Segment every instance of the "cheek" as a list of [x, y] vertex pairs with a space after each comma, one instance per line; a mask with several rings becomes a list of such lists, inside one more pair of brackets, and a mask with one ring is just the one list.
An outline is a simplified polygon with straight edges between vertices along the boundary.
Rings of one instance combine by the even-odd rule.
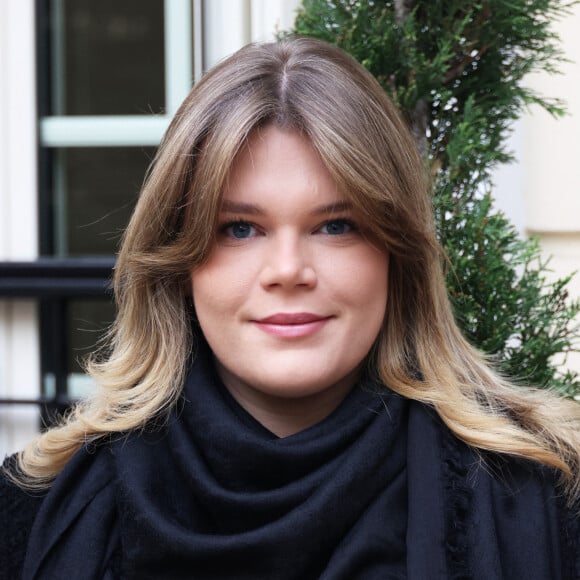
[[217, 274], [205, 267], [191, 274], [192, 297], [195, 313], [203, 334], [212, 347], [216, 337], [226, 334], [228, 322], [232, 318], [231, 314], [232, 308], [229, 303], [231, 296], [224, 291], [224, 285]]
[[191, 273], [191, 288], [193, 299], [197, 314], [201, 318], [208, 314], [221, 318], [230, 313], [243, 303], [250, 287], [249, 276], [244, 275], [244, 271], [235, 265], [219, 263], [217, 264], [210, 262]]
[[363, 309], [360, 313], [372, 316], [381, 315], [381, 322], [386, 306], [388, 291], [388, 257], [371, 247], [367, 247], [355, 253], [346, 260], [338, 260], [328, 264], [327, 277], [331, 279], [343, 302]]

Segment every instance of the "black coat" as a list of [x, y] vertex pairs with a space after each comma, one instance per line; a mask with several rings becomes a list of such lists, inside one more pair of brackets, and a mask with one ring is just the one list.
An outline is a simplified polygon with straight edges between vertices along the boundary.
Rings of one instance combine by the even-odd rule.
[[[293, 449], [290, 441], [280, 446], [255, 421], [218, 392], [211, 371], [194, 367], [186, 385], [188, 406], [175, 412], [174, 421], [155, 431], [134, 433], [117, 441], [78, 451], [46, 497], [27, 493], [0, 477], [0, 579], [20, 579], [32, 526], [37, 519], [32, 551], [45, 549], [45, 538], [57, 533], [62, 551], [37, 578], [78, 577], [74, 571], [85, 573], [88, 566], [101, 571], [85, 576], [92, 578], [123, 578], [122, 546], [134, 551], [135, 544], [143, 547], [139, 557], [158, 556], [159, 572], [146, 568], [127, 574], [133, 578], [176, 578], [165, 570], [175, 562], [171, 554], [187, 563], [203, 543], [197, 562], [203, 561], [206, 548], [218, 556], [200, 575], [189, 567], [177, 567], [183, 578], [214, 578], [218, 566], [223, 568], [220, 578], [237, 579], [242, 568], [247, 579], [267, 577], [249, 570], [264, 558], [286, 558], [284, 578], [315, 579], [321, 574], [297, 575], [292, 564], [301, 556], [284, 538], [296, 538], [307, 552], [314, 545], [314, 557], [321, 558], [320, 531], [326, 540], [356, 499], [375, 485], [374, 496], [390, 509], [387, 521], [376, 509], [373, 515], [363, 504], [360, 519], [366, 522], [345, 536], [339, 535], [330, 568], [324, 568], [324, 578], [382, 579], [381, 554], [384, 539], [403, 554], [403, 567], [387, 578], [439, 578], [501, 580], [580, 580], [580, 539], [578, 513], [567, 508], [555, 488], [553, 472], [530, 462], [503, 457], [482, 457], [454, 437], [429, 407], [394, 396], [378, 401], [361, 392], [350, 397], [329, 419], [300, 436]], [[272, 468], [272, 449], [295, 454], [280, 457], [279, 470], [296, 463], [295, 450], [312, 450], [308, 439], [313, 440], [324, 469], [330, 464], [321, 455], [320, 440], [340, 442], [350, 432], [357, 438], [340, 451], [338, 471], [325, 471], [314, 488], [307, 489], [302, 503], [285, 508], [284, 514], [302, 514], [278, 541], [266, 534], [252, 549], [242, 521], [219, 537], [207, 523], [205, 507], [196, 515], [195, 483], [216, 485], [215, 474], [224, 469], [227, 482], [239, 472], [226, 471], [232, 466], [243, 471], [252, 463], [253, 485], [287, 476]], [[355, 479], [350, 494], [331, 501], [316, 513], [318, 527], [305, 539], [299, 533], [311, 525], [315, 495], [341, 478], [350, 486], [349, 470]], [[393, 462], [398, 449], [408, 448], [402, 456], [404, 479], [385, 480], [390, 496], [384, 496], [382, 484], [377, 484], [381, 462]], [[231, 551], [231, 541], [239, 532], [244, 546], [234, 569], [214, 550]], [[379, 459], [387, 440], [384, 435], [397, 412], [402, 420], [391, 429], [392, 445]], [[232, 494], [216, 488], [214, 512], [220, 509], [219, 498], [226, 497], [226, 519]], [[68, 523], [56, 533], [53, 516], [65, 512]], [[251, 496], [247, 478], [236, 483], [244, 500]], [[215, 459], [209, 481], [204, 474], [212, 453]], [[262, 545], [261, 556], [244, 562], [244, 554], [251, 554]], [[343, 570], [359, 570], [360, 565], [375, 567], [361, 575]], [[265, 449], [269, 452], [260, 472], [259, 453]], [[360, 470], [370, 466], [366, 479], [360, 479]], [[143, 496], [144, 489], [154, 489], [154, 496]], [[366, 447], [360, 447], [361, 437], [369, 439]], [[350, 449], [358, 449], [351, 465]], [[143, 526], [153, 524], [152, 532], [145, 532]], [[276, 525], [285, 518], [277, 514]], [[199, 462], [194, 458], [203, 447]], [[65, 567], [72, 571], [59, 576]], [[182, 479], [186, 472], [194, 479]], [[72, 542], [67, 530], [75, 534]]]

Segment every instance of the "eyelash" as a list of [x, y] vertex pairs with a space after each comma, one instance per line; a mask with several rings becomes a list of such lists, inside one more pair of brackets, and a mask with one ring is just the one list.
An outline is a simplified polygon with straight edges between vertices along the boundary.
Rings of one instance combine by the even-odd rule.
[[[255, 233], [249, 236], [237, 238], [230, 233], [228, 233], [228, 230], [238, 225], [248, 226], [257, 232], [261, 229], [255, 224], [245, 219], [240, 218], [229, 221], [219, 226], [219, 233], [235, 240], [244, 240], [255, 236]], [[314, 232], [318, 232], [329, 225], [339, 223], [346, 226], [348, 229], [345, 233], [331, 234], [324, 234], [333, 237], [337, 237], [349, 234], [356, 231], [359, 229], [356, 223], [352, 220], [348, 218], [342, 218], [338, 217], [327, 220], [320, 224], [315, 228]]]
[[246, 220], [240, 219], [236, 219], [238, 220], [233, 220], [225, 223], [219, 227], [219, 233], [233, 239], [247, 239], [245, 238], [237, 238], [230, 234], [228, 234], [228, 230], [238, 225], [245, 225], [249, 226], [255, 230], [258, 230], [257, 226]]
[[[335, 219], [328, 220], [319, 226], [316, 231], [318, 231], [324, 227], [326, 227], [331, 224], [339, 223], [348, 227], [348, 231], [341, 234], [335, 234], [336, 236], [349, 234], [358, 230], [356, 223], [352, 220], [347, 218], [333, 218]], [[326, 235], [332, 235], [331, 233]]]

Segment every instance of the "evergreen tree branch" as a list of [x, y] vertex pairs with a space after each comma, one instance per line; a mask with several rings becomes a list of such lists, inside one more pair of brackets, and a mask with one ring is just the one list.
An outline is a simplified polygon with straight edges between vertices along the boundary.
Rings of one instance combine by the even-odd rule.
[[416, 0], [392, 0], [365, 2], [350, 0], [304, 0], [295, 23], [295, 33], [314, 36], [343, 47], [372, 72], [399, 106], [409, 124], [433, 178], [433, 203], [440, 240], [453, 266], [446, 280], [458, 321], [467, 337], [478, 347], [496, 357], [502, 369], [521, 382], [554, 387], [568, 395], [580, 397], [580, 378], [577, 373], [562, 370], [556, 360], [580, 348], [580, 329], [576, 318], [580, 311], [580, 301], [571, 301], [568, 295], [569, 278], [548, 282], [548, 264], [541, 260], [538, 240], [521, 240], [508, 220], [492, 206], [492, 173], [497, 166], [513, 159], [505, 144], [513, 123], [529, 106], [540, 106], [556, 117], [565, 112], [562, 101], [540, 95], [525, 86], [522, 80], [531, 72], [542, 71], [557, 75], [561, 63], [565, 61], [551, 23], [567, 15], [575, 2], [549, 0], [449, 0], [445, 2], [420, 2]]

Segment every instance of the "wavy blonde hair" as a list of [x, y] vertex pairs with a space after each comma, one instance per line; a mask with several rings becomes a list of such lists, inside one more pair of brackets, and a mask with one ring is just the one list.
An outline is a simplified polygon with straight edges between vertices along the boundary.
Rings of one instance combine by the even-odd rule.
[[38, 487], [49, 485], [75, 452], [89, 441], [139, 428], [169, 410], [180, 395], [185, 371], [195, 346], [187, 287], [191, 270], [205, 261], [212, 246], [221, 193], [234, 159], [254, 129], [271, 124], [301, 132], [311, 141], [342, 191], [366, 219], [366, 225], [389, 256], [389, 297], [384, 324], [369, 357], [369, 365], [388, 387], [406, 397], [431, 405], [455, 435], [473, 447], [530, 459], [559, 470], [569, 497], [578, 497], [580, 485], [578, 475], [580, 461], [579, 406], [542, 391], [513, 387], [490, 369], [483, 356], [468, 344], [456, 326], [446, 291], [440, 246], [437, 242], [423, 164], [410, 133], [395, 108], [373, 77], [350, 57], [338, 49], [313, 39], [295, 38], [276, 43], [249, 45], [218, 65], [199, 82], [177, 112], [159, 148], [123, 240], [113, 278], [119, 314], [109, 334], [107, 355], [87, 367], [100, 386], [94, 397], [78, 405], [64, 422], [42, 434], [19, 456], [20, 483]]

